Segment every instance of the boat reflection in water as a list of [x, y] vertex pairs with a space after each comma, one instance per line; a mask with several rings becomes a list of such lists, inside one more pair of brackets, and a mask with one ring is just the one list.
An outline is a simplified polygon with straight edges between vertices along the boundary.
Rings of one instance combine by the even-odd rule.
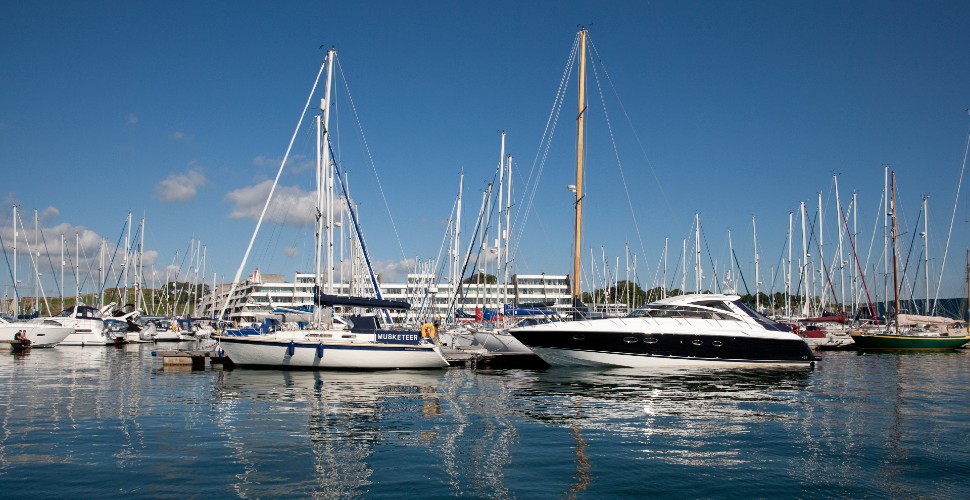
[[757, 458], [751, 452], [749, 434], [759, 432], [759, 426], [768, 422], [794, 422], [799, 419], [792, 407], [802, 400], [813, 371], [800, 368], [709, 369], [646, 371], [632, 368], [602, 369], [555, 368], [540, 372], [512, 387], [521, 409], [527, 416], [540, 422], [567, 427], [574, 434], [577, 476], [582, 477], [581, 469], [589, 467], [581, 453], [598, 440], [621, 441], [638, 450], [641, 458], [673, 465], [708, 467], [734, 466]]
[[[514, 426], [496, 423], [503, 415], [494, 415], [492, 398], [508, 398], [508, 391], [483, 389], [467, 393], [476, 380], [463, 371], [426, 371], [358, 372], [231, 370], [219, 374], [214, 388], [215, 422], [237, 470], [235, 492], [242, 497], [268, 497], [281, 495], [350, 497], [365, 495], [376, 482], [383, 488], [395, 483], [414, 492], [431, 475], [438, 491], [445, 483], [455, 495], [505, 496], [501, 471], [508, 462], [508, 444], [514, 441]], [[476, 399], [477, 404], [458, 400], [462, 398]], [[474, 407], [487, 416], [475, 415]]]
[[[31, 484], [29, 491], [38, 496], [62, 496], [48, 493], [38, 483], [45, 480], [30, 476], [38, 471], [42, 478], [50, 468], [74, 467], [101, 459], [121, 472], [136, 470], [152, 451], [146, 441], [145, 416], [153, 411], [145, 394], [148, 383], [140, 364], [132, 361], [144, 357], [140, 345], [132, 345], [119, 349], [93, 348], [59, 348], [14, 354], [11, 361], [0, 366], [0, 442], [0, 473], [16, 467], [24, 468], [15, 480]], [[91, 442], [97, 442], [104, 434], [112, 437], [100, 443], [111, 452], [94, 460]], [[17, 483], [10, 483], [8, 493], [19, 490]], [[124, 485], [120, 480], [115, 486], [118, 491], [124, 491]]]

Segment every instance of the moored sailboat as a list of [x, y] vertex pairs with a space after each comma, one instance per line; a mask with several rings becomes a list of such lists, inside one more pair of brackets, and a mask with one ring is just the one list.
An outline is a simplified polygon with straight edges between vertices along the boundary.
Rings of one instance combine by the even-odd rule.
[[[942, 350], [958, 348], [970, 342], [970, 335], [951, 336], [946, 327], [956, 321], [932, 316], [919, 316], [900, 313], [899, 281], [897, 271], [896, 239], [898, 234], [895, 206], [895, 177], [892, 173], [890, 216], [891, 220], [891, 246], [895, 320], [892, 324], [893, 329], [884, 331], [860, 330], [849, 333], [859, 350]], [[970, 274], [968, 274], [968, 284], [970, 284]]]
[[[305, 325], [264, 321], [265, 328], [258, 330], [227, 329], [216, 338], [225, 354], [235, 365], [291, 369], [359, 369], [442, 368], [448, 366], [432, 331], [398, 330], [383, 327], [376, 316], [358, 316], [345, 323], [334, 322], [334, 307], [364, 308], [373, 310], [404, 309], [411, 307], [408, 303], [383, 300], [377, 280], [370, 265], [358, 222], [337, 163], [331, 161], [328, 124], [335, 49], [330, 49], [320, 73], [327, 69], [325, 96], [322, 100], [322, 115], [317, 118], [317, 146], [315, 154], [317, 161], [317, 225], [315, 235], [316, 260], [314, 302], [311, 321]], [[375, 298], [340, 296], [323, 293], [322, 248], [324, 214], [330, 230], [333, 225], [333, 186], [339, 182], [357, 241], [367, 263]], [[327, 261], [327, 291], [332, 290], [333, 268], [332, 245], [328, 245]], [[234, 283], [245, 265], [245, 256]], [[227, 298], [227, 303], [235, 288], [235, 283]], [[255, 230], [262, 222], [262, 215]]]

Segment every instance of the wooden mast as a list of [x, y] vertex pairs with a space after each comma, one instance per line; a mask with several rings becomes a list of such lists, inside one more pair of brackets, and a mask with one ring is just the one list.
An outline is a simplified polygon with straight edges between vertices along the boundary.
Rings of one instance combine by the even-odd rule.
[[587, 32], [584, 28], [579, 31], [580, 42], [578, 96], [577, 137], [577, 166], [575, 200], [574, 254], [573, 265], [572, 295], [575, 306], [581, 298], [580, 277], [580, 263], [582, 216], [583, 183], [584, 137], [585, 133], [584, 122], [586, 107], [585, 102], [586, 38]]

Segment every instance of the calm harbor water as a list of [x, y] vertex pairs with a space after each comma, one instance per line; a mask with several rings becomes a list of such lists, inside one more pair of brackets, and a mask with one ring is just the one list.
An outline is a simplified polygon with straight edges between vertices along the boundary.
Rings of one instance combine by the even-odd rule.
[[129, 497], [180, 498], [437, 497], [504, 498], [736, 497], [970, 498], [970, 455], [965, 444], [970, 428], [970, 350], [928, 354], [882, 354], [828, 353], [815, 369], [655, 372], [627, 370], [450, 370], [360, 373], [206, 369], [194, 372], [163, 368], [151, 345], [131, 345], [120, 348], [60, 347], [17, 355], [0, 351], [0, 486], [4, 498]]

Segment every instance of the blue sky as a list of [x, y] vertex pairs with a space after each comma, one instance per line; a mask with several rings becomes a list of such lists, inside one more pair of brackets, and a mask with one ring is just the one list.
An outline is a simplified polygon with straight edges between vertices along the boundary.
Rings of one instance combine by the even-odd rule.
[[[590, 250], [623, 268], [626, 243], [637, 256], [640, 281], [652, 287], [667, 236], [670, 240], [669, 278], [678, 264], [683, 238], [692, 252], [694, 213], [700, 213], [704, 264], [716, 261], [721, 275], [728, 258], [728, 230], [746, 280], [753, 292], [752, 217], [757, 217], [762, 282], [783, 259], [789, 214], [803, 200], [814, 218], [819, 191], [823, 197], [825, 254], [835, 250], [833, 175], [838, 174], [843, 204], [858, 193], [859, 246], [868, 250], [880, 208], [884, 163], [896, 170], [902, 240], [907, 247], [916, 229], [922, 196], [929, 195], [930, 277], [939, 276], [970, 124], [970, 35], [968, 2], [347, 2], [41, 2], [6, 3], [0, 16], [0, 161], [3, 173], [2, 236], [10, 246], [10, 206], [16, 202], [31, 233], [36, 209], [51, 252], [59, 256], [59, 235], [82, 231], [90, 255], [101, 238], [116, 243], [128, 212], [146, 217], [146, 247], [157, 271], [185, 255], [194, 237], [207, 246], [206, 274], [232, 279], [256, 222], [248, 214], [258, 185], [275, 175], [327, 46], [337, 46], [341, 75], [336, 116], [342, 158], [361, 217], [370, 252], [387, 279], [400, 278], [402, 269], [437, 256], [461, 171], [465, 174], [465, 227], [470, 226], [499, 158], [499, 130], [507, 131], [507, 151], [515, 157], [514, 201], [522, 207], [527, 171], [540, 165], [540, 142], [578, 25], [588, 25], [600, 83], [590, 76], [584, 259], [588, 269]], [[515, 273], [571, 273], [572, 196], [565, 187], [575, 182], [575, 80], [573, 76], [528, 220], [519, 226]], [[311, 268], [309, 230], [292, 214], [288, 230], [265, 229], [246, 269], [287, 274]], [[970, 212], [965, 188], [957, 208], [941, 296], [964, 295], [964, 257], [970, 242]], [[294, 164], [280, 180], [295, 195], [312, 188], [312, 173], [299, 165], [309, 146], [307, 124], [297, 138]], [[869, 267], [882, 249], [877, 237]], [[2, 272], [0, 285], [9, 289], [9, 272]], [[597, 86], [605, 89], [606, 115]]]

